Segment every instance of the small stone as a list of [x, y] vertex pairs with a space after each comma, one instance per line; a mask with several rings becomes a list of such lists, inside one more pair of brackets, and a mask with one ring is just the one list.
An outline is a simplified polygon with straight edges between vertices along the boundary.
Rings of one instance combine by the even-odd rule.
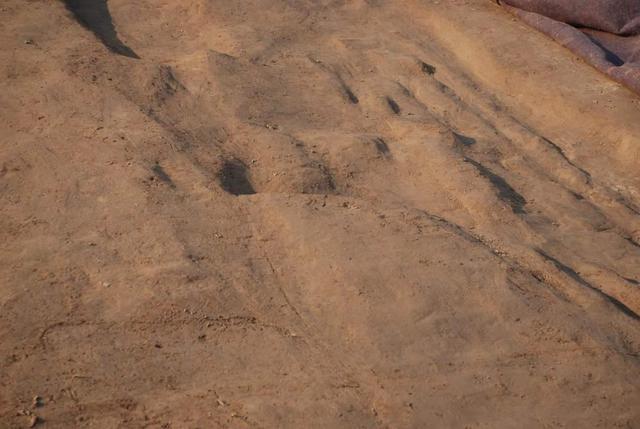
[[35, 416], [31, 416], [29, 420], [29, 427], [32, 428], [39, 424], [42, 420], [37, 416], [33, 415]]
[[44, 405], [43, 398], [41, 398], [41, 397], [37, 395], [33, 397], [33, 399], [32, 403], [33, 407], [40, 407]]
[[24, 44], [29, 45], [33, 45], [34, 43], [32, 39], [25, 39], [24, 42]]

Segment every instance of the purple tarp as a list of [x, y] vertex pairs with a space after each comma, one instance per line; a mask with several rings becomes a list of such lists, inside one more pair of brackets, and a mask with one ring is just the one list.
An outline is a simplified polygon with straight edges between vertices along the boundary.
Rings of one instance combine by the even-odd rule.
[[640, 0], [496, 0], [512, 13], [531, 26], [544, 33], [586, 60], [599, 70], [640, 94]]

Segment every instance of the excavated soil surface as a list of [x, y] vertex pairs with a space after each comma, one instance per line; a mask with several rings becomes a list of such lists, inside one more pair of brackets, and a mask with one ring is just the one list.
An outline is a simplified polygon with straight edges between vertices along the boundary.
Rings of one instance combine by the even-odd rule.
[[640, 420], [640, 105], [639, 98], [488, 0], [154, 0], [33, 0], [2, 0], [0, 12], [0, 428], [214, 428], [639, 428]]

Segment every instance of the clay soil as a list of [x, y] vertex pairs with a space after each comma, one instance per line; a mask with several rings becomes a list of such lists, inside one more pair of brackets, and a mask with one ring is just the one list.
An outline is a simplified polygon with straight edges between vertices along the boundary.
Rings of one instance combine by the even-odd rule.
[[0, 4], [0, 428], [480, 428], [640, 428], [640, 99], [488, 0], [121, 0], [99, 1], [3, 0]]

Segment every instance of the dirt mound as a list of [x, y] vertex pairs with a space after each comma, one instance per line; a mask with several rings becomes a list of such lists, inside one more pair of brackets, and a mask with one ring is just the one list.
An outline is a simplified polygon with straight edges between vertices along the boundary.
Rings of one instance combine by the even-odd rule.
[[640, 368], [640, 179], [637, 172], [640, 150], [640, 106], [637, 98], [489, 1], [193, 1], [6, 2], [0, 8], [0, 136], [0, 423], [0, 427], [224, 427], [634, 427], [640, 425], [638, 372]]

